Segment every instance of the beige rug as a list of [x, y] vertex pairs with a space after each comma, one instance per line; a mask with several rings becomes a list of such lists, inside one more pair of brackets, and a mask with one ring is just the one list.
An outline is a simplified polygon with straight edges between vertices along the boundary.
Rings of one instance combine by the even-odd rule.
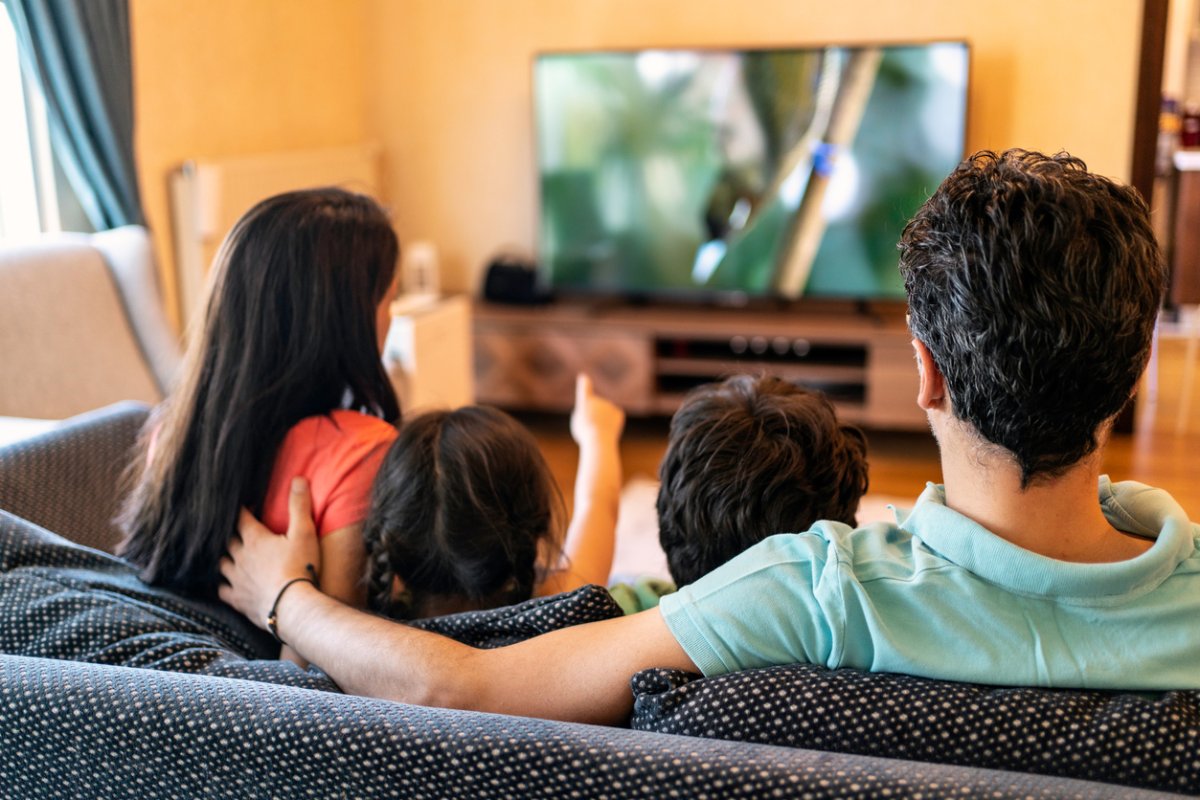
[[[655, 505], [659, 485], [657, 480], [643, 476], [634, 476], [626, 484], [622, 492], [613, 565], [610, 582], [628, 581], [638, 577], [655, 577], [669, 579], [669, 572], [664, 554], [658, 542], [658, 529]], [[916, 500], [869, 493], [861, 501], [857, 516], [860, 525], [878, 521], [894, 521], [894, 515], [888, 506], [892, 504], [908, 507]]]

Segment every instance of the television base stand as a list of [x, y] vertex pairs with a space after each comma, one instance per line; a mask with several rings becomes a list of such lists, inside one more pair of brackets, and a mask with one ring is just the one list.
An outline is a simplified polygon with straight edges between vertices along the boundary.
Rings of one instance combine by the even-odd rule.
[[637, 417], [673, 413], [689, 389], [737, 373], [769, 373], [826, 392], [845, 421], [877, 429], [920, 430], [928, 426], [924, 414], [916, 405], [918, 378], [901, 306], [855, 310], [853, 303], [845, 309], [801, 310], [783, 308], [745, 309], [686, 306], [659, 306], [559, 301], [544, 306], [518, 307], [476, 302], [473, 315], [476, 400], [515, 410], [568, 411], [573, 404], [575, 374], [586, 371], [592, 378], [597, 391]]

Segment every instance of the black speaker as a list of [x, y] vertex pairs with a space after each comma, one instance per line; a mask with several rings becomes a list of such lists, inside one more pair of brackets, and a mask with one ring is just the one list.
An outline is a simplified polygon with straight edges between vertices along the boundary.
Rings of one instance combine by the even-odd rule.
[[496, 256], [489, 264], [485, 274], [483, 290], [484, 299], [491, 302], [512, 304], [531, 305], [546, 303], [551, 299], [551, 293], [541, 287], [536, 265], [532, 261], [511, 255]]

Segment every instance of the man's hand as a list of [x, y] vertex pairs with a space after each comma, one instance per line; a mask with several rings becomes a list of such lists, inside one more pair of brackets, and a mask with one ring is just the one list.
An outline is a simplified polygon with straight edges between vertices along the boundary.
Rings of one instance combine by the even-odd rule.
[[595, 394], [591, 380], [587, 375], [581, 373], [577, 376], [575, 405], [570, 420], [570, 429], [572, 437], [582, 449], [599, 445], [610, 446], [615, 445], [620, 439], [625, 419], [623, 410], [608, 400]]
[[276, 535], [245, 509], [241, 511], [238, 528], [240, 537], [231, 539], [226, 556], [220, 561], [220, 572], [228, 583], [219, 588], [219, 598], [242, 613], [259, 627], [265, 628], [267, 617], [280, 590], [290, 579], [313, 576], [309, 568], [320, 570], [320, 548], [312, 515], [311, 498], [307, 481], [299, 477], [293, 479], [289, 496], [289, 526], [285, 536]]

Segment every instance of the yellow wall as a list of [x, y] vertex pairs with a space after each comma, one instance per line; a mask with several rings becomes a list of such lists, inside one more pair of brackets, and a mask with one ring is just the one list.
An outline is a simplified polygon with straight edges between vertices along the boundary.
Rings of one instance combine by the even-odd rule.
[[131, 0], [136, 124], [136, 148], [142, 194], [164, 276], [164, 293], [174, 321], [178, 319], [167, 193], [167, 174], [185, 160], [359, 143], [365, 138], [366, 69], [364, 5], [358, 0]]
[[1138, 0], [946, 0], [803, 2], [796, 0], [256, 0], [132, 0], [139, 155], [143, 186], [161, 257], [168, 257], [165, 171], [185, 158], [349, 143], [366, 138], [383, 144], [385, 196], [393, 206], [402, 240], [429, 239], [439, 248], [446, 288], [475, 290], [479, 268], [501, 247], [532, 251], [536, 212], [530, 77], [531, 54], [546, 49], [663, 46], [733, 46], [966, 37], [974, 45], [968, 148], [1020, 146], [1049, 150], [1070, 149], [1098, 171], [1124, 179], [1129, 171], [1142, 2]]

